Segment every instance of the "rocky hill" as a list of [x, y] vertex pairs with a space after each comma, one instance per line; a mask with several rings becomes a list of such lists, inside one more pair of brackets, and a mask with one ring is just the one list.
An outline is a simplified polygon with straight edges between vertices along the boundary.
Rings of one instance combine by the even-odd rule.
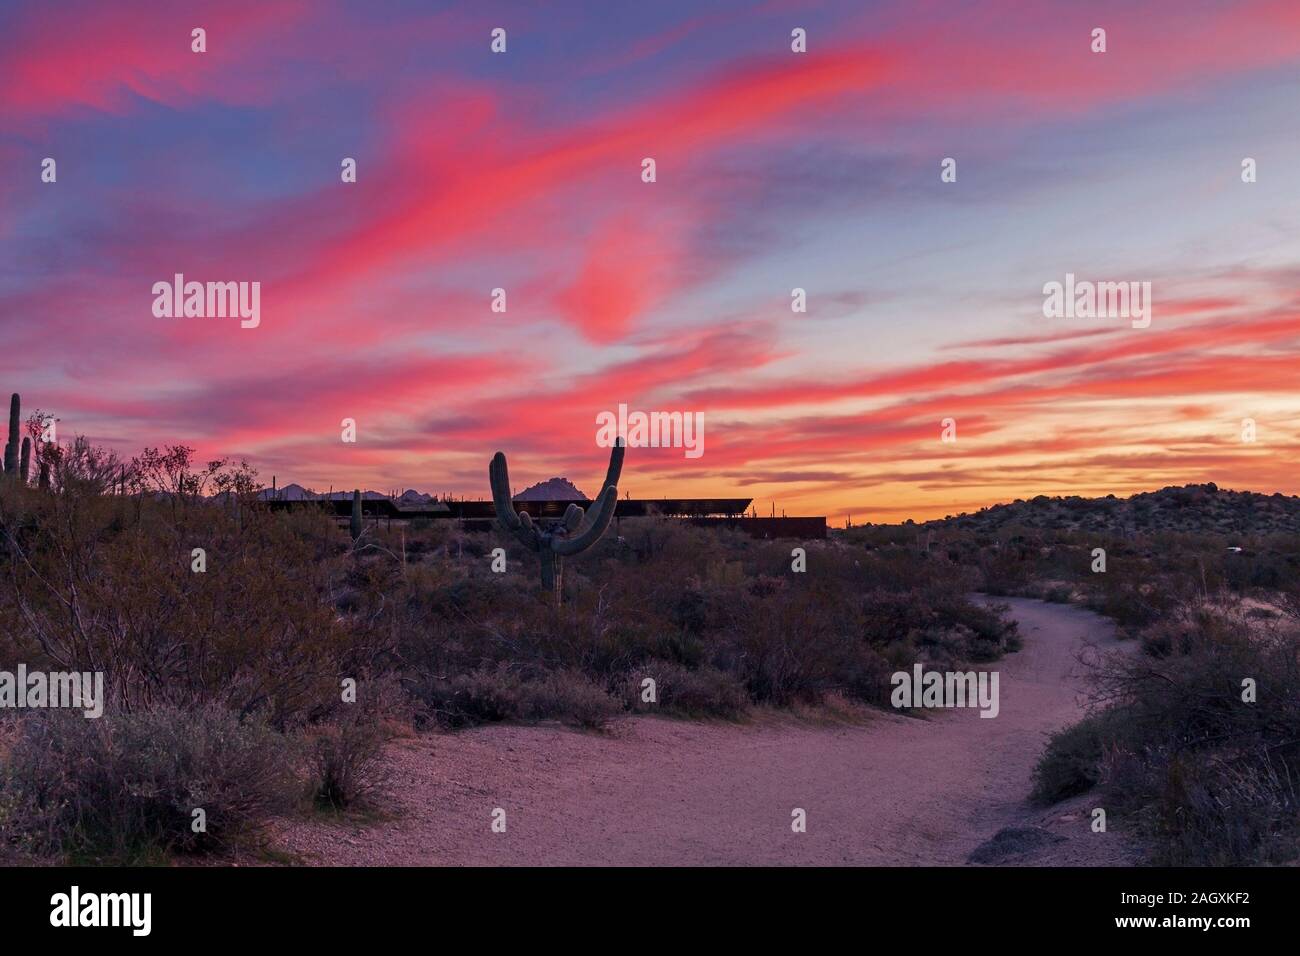
[[989, 507], [973, 514], [962, 514], [924, 523], [923, 527], [951, 527], [987, 532], [1016, 527], [1119, 534], [1165, 532], [1236, 534], [1300, 533], [1300, 497], [1220, 489], [1213, 483], [1168, 487], [1123, 499], [1112, 496], [1097, 498], [1042, 496]]
[[515, 501], [558, 501], [589, 500], [586, 495], [565, 478], [555, 477], [531, 486], [513, 497]]

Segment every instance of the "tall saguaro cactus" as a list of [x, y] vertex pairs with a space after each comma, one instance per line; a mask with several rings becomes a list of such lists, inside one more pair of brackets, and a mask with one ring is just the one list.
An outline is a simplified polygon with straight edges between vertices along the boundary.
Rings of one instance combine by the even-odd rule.
[[11, 400], [8, 434], [8, 438], [4, 453], [4, 472], [7, 479], [17, 480], [19, 472], [19, 457], [20, 451], [19, 426], [21, 411], [21, 401], [18, 393], [13, 393]]
[[503, 529], [514, 534], [524, 545], [539, 554], [543, 587], [552, 592], [558, 605], [563, 595], [563, 558], [581, 553], [592, 547], [605, 532], [614, 516], [618, 498], [617, 484], [620, 476], [625, 452], [624, 442], [620, 437], [612, 449], [607, 474], [589, 520], [584, 508], [571, 503], [562, 519], [535, 523], [527, 511], [515, 511], [511, 495], [506, 458], [502, 452], [496, 453], [489, 466], [489, 476], [497, 519]]

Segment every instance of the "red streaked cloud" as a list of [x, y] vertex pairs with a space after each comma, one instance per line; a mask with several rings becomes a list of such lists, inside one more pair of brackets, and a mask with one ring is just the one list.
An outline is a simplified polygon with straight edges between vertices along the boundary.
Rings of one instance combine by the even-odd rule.
[[[81, 107], [121, 114], [130, 108], [134, 97], [174, 106], [196, 96], [221, 96], [237, 87], [241, 63], [252, 46], [285, 36], [304, 25], [311, 6], [303, 0], [229, 0], [220, 4], [156, 6], [147, 16], [128, 18], [122, 8], [82, 3], [33, 6], [17, 15], [10, 27], [8, 39], [0, 42], [0, 113], [15, 117], [48, 117]], [[207, 53], [197, 54], [191, 50], [191, 31], [198, 26], [208, 31]]]
[[669, 283], [676, 256], [672, 241], [659, 230], [631, 217], [620, 217], [599, 227], [589, 241], [582, 265], [573, 282], [556, 297], [559, 308], [587, 338], [597, 342], [612, 342], [623, 339], [638, 317], [663, 299]]

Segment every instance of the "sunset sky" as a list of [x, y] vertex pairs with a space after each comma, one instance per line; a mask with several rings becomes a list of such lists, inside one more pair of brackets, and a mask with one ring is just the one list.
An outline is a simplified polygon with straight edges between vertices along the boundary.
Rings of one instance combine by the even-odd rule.
[[[1265, 492], [1300, 493], [1300, 3], [1201, 2], [583, 3], [282, 2], [39, 4], [0, 3], [0, 390], [59, 417], [61, 438], [81, 432], [129, 457], [146, 444], [189, 443], [203, 455], [246, 457], [266, 482], [487, 496], [487, 460], [505, 450], [517, 488], [559, 474], [593, 495], [608, 454], [595, 443], [597, 413], [618, 408], [704, 413], [706, 450], [631, 449], [621, 488], [633, 496], [754, 496], [758, 508], [866, 522], [933, 517], [1036, 494], [1120, 495], [1193, 480]], [[154, 317], [152, 286], [178, 273], [197, 281], [260, 281], [261, 325], [244, 330], [237, 319]], [[1152, 282], [1154, 320], [1043, 318], [1043, 287], [1065, 278]], [[507, 53], [489, 51], [492, 28], [507, 29]], [[340, 182], [342, 158], [357, 159], [358, 182]], [[792, 288], [807, 289], [807, 314], [791, 312]], [[1107, 30], [1107, 53], [1090, 52], [1092, 28]], [[191, 53], [192, 28], [207, 30], [207, 53]], [[358, 442], [340, 441], [342, 418], [357, 420]], [[808, 53], [790, 51], [793, 28], [807, 30]], [[957, 182], [940, 182], [943, 158], [957, 159]], [[942, 419], [957, 420], [957, 442], [940, 442]], [[507, 290], [507, 313], [490, 311], [494, 287]], [[41, 182], [43, 158], [57, 160], [57, 183]], [[642, 158], [656, 159], [657, 182], [641, 181]], [[1245, 157], [1257, 160], [1258, 182], [1241, 182]], [[1257, 442], [1241, 441], [1242, 419], [1256, 420]]]

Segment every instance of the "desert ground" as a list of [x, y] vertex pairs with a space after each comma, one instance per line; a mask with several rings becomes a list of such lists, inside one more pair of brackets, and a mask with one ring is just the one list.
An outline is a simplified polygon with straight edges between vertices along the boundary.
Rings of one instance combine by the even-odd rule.
[[[978, 859], [991, 863], [1041, 865], [1126, 865], [1137, 861], [1137, 848], [1123, 830], [1092, 833], [1089, 796], [1044, 809], [1027, 803], [1032, 769], [1048, 737], [1081, 716], [1082, 655], [1126, 651], [1109, 621], [1080, 608], [1007, 597], [1024, 637], [1024, 649], [999, 661], [1001, 708], [997, 718], [981, 719], [976, 710], [943, 711], [925, 720], [878, 712], [850, 720], [763, 711], [747, 723], [695, 722], [640, 716], [617, 719], [606, 732], [584, 732], [556, 726], [490, 726], [454, 733], [421, 734], [389, 744], [391, 811], [381, 820], [313, 818], [283, 822], [274, 836], [278, 847], [303, 864], [360, 865], [961, 865], [982, 846]], [[792, 832], [792, 809], [807, 811], [807, 832]], [[496, 807], [505, 810], [506, 831], [494, 833], [490, 824]]]

